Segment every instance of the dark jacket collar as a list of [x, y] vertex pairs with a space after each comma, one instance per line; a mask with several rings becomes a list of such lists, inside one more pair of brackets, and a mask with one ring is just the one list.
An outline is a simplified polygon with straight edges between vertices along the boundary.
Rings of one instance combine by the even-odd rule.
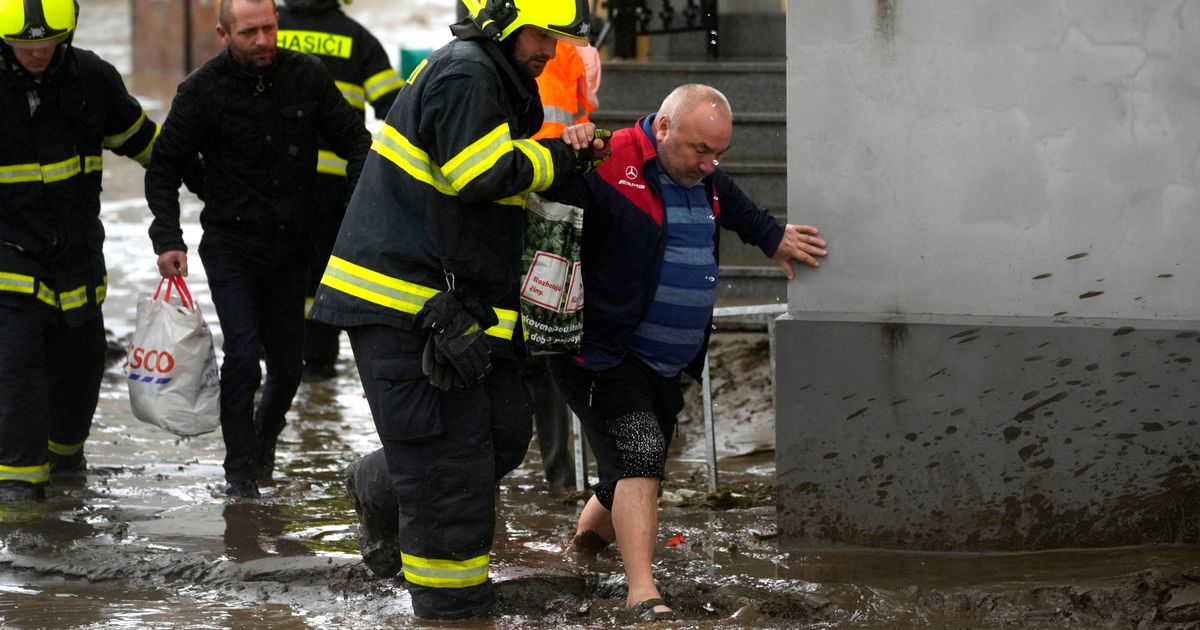
[[482, 48], [494, 62], [506, 81], [515, 91], [516, 98], [528, 107], [533, 95], [538, 93], [537, 84], [535, 79], [526, 75], [518, 70], [509, 56], [505, 54], [497, 43], [484, 35], [481, 29], [468, 17], [463, 20], [450, 26], [451, 33], [459, 40], [474, 42]]

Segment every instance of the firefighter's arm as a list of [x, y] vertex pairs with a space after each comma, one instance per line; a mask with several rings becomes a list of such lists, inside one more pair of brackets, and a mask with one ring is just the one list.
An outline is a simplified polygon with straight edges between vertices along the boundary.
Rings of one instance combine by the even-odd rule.
[[362, 64], [366, 78], [363, 85], [367, 100], [371, 103], [377, 119], [381, 120], [385, 118], [400, 89], [406, 82], [393, 67], [383, 47], [374, 36], [367, 32], [364, 36], [359, 49], [363, 56]]
[[572, 172], [575, 162], [574, 151], [559, 139], [532, 140], [516, 138], [505, 114], [509, 107], [501, 98], [497, 81], [494, 77], [463, 74], [442, 76], [437, 85], [431, 87], [423, 105], [426, 109], [431, 134], [434, 140], [430, 160], [451, 189], [467, 203], [502, 202], [517, 198], [515, 205], [522, 205], [518, 198], [525, 193], [542, 191], [550, 187], [558, 176]]
[[144, 167], [148, 164], [155, 141], [159, 133], [159, 126], [146, 113], [140, 104], [128, 91], [120, 75], [112, 65], [100, 59], [99, 70], [105, 89], [107, 110], [108, 114], [103, 123], [103, 147], [116, 154], [133, 159]]
[[347, 183], [351, 191], [356, 184], [371, 144], [370, 134], [366, 129], [361, 115], [349, 105], [324, 66], [320, 66], [320, 74], [316, 78], [320, 110], [319, 124], [322, 137], [337, 154], [347, 159]]

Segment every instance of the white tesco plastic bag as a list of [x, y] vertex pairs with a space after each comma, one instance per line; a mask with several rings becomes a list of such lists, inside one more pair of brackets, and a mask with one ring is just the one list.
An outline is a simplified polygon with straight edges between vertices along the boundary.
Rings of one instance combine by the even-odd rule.
[[[135, 332], [128, 348], [125, 368], [132, 412], [138, 419], [184, 437], [199, 435], [213, 431], [220, 425], [220, 403], [219, 374], [210, 330], [181, 277], [162, 280], [154, 294], [144, 294], [138, 299]], [[170, 304], [172, 288], [176, 289], [181, 305]]]

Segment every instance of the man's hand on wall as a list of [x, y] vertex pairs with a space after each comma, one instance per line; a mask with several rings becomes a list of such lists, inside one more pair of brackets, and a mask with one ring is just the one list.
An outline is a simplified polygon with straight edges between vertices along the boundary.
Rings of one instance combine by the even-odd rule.
[[795, 272], [790, 262], [796, 261], [815, 268], [821, 266], [817, 258], [827, 255], [826, 242], [818, 236], [819, 230], [813, 226], [790, 224], [785, 226], [785, 234], [771, 259], [782, 269], [790, 280], [795, 279]]

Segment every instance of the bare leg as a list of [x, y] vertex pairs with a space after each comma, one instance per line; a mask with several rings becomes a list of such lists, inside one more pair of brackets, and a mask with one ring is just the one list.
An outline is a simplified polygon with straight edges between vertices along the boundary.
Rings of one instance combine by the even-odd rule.
[[[661, 597], [652, 577], [652, 563], [658, 527], [657, 498], [659, 479], [647, 477], [634, 477], [619, 480], [616, 485], [611, 519], [624, 566], [628, 585], [627, 608], [648, 599]], [[654, 611], [661, 612], [671, 609], [665, 606], [656, 606]]]
[[616, 534], [613, 528], [612, 513], [601, 504], [594, 494], [585, 506], [580, 516], [576, 534], [567, 550], [571, 551], [589, 553], [596, 553], [616, 539]]

